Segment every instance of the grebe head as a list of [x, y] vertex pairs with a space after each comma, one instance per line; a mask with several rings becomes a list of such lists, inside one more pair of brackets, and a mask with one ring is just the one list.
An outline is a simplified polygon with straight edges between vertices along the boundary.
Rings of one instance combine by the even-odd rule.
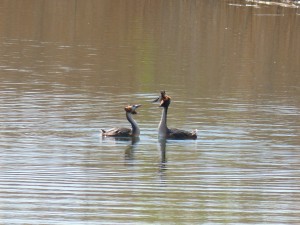
[[126, 107], [125, 106], [124, 110], [129, 113], [133, 114], [137, 114], [136, 109], [140, 107], [142, 105], [130, 105]]
[[170, 96], [166, 95], [165, 91], [161, 91], [161, 95], [156, 99], [152, 102], [158, 102], [159, 100], [160, 104], [160, 107], [168, 107], [171, 101], [171, 100]]

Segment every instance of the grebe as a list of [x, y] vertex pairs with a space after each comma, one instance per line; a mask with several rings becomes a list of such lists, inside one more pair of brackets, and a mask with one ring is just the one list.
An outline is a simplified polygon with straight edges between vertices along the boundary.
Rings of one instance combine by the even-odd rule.
[[140, 133], [140, 130], [136, 122], [132, 117], [133, 114], [137, 114], [136, 109], [140, 107], [141, 105], [130, 105], [124, 108], [124, 109], [126, 113], [126, 117], [132, 127], [132, 129], [126, 128], [113, 128], [109, 130], [105, 131], [106, 130], [101, 129], [102, 133], [102, 136], [121, 137], [138, 137]]
[[161, 96], [154, 100], [153, 102], [157, 102], [160, 101], [160, 107], [164, 107], [163, 108], [162, 114], [158, 129], [158, 134], [160, 138], [175, 139], [197, 139], [197, 130], [195, 130], [191, 132], [174, 128], [170, 129], [167, 126], [167, 113], [169, 105], [170, 105], [171, 99], [170, 97], [166, 95], [165, 91], [161, 91]]

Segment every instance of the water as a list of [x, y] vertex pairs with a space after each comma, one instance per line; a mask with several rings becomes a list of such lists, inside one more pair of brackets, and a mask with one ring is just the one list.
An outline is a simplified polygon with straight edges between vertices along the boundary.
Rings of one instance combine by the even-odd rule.
[[[21, 1], [3, 1], [0, 7], [1, 24], [0, 85], [0, 224], [253, 224], [299, 224], [300, 202], [299, 137], [300, 132], [299, 77], [299, 9], [289, 5], [256, 3], [243, 1], [26, 1], [26, 5]], [[190, 130], [198, 129], [199, 139], [182, 141], [170, 140], [165, 142], [157, 140], [157, 128], [162, 111], [152, 102], [164, 88], [172, 98], [168, 120], [169, 126]], [[143, 104], [135, 118], [142, 130], [139, 140], [106, 138], [100, 137], [99, 130], [119, 126], [128, 126], [123, 109], [128, 104]]]

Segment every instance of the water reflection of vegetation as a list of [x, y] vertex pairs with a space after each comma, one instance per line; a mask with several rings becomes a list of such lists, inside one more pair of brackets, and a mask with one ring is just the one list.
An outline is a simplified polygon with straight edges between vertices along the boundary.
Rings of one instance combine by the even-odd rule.
[[275, 5], [283, 7], [285, 7], [298, 8], [300, 4], [299, 5], [298, 1], [294, 0], [282, 0], [274, 1], [258, 0], [246, 0], [246, 2], [248, 2], [260, 4]]

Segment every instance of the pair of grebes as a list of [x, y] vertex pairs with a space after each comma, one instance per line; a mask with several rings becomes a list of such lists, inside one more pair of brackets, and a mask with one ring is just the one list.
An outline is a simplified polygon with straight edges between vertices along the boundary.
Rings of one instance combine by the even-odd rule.
[[[173, 139], [196, 139], [197, 137], [197, 130], [195, 130], [191, 132], [179, 129], [174, 128], [170, 129], [167, 126], [167, 113], [171, 100], [170, 96], [166, 95], [165, 91], [161, 91], [160, 96], [152, 102], [160, 102], [159, 106], [163, 108], [162, 114], [158, 129], [158, 134], [160, 138]], [[102, 129], [102, 136], [121, 137], [138, 137], [140, 133], [140, 130], [136, 122], [132, 117], [132, 115], [137, 114], [136, 109], [140, 107], [142, 105], [133, 105], [125, 107], [126, 117], [132, 127], [132, 129], [126, 128], [113, 128], [109, 130], [106, 131]]]

